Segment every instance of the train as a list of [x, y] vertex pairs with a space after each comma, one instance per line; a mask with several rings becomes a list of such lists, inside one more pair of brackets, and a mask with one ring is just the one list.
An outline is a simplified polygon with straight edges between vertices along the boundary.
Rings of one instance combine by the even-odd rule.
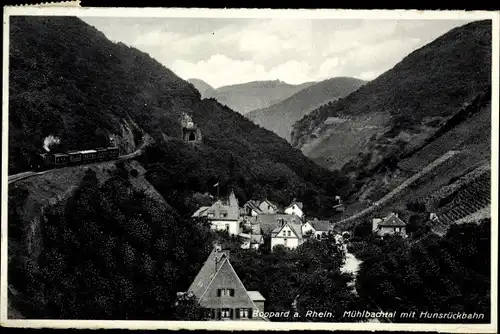
[[106, 148], [100, 148], [77, 151], [68, 151], [65, 153], [39, 153], [35, 155], [32, 161], [31, 166], [33, 169], [38, 171], [67, 166], [81, 165], [98, 161], [103, 161], [117, 159], [119, 156], [119, 151], [118, 147], [108, 147]]

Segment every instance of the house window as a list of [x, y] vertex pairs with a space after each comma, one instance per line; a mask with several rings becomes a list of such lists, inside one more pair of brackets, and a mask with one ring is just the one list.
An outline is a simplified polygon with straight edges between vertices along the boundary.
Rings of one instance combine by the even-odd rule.
[[244, 308], [239, 310], [240, 318], [244, 319], [248, 318], [249, 313], [248, 310], [249, 309]]
[[231, 225], [227, 224], [225, 226], [226, 231], [229, 232], [230, 228], [230, 226]]
[[400, 227], [396, 227], [395, 230], [395, 232], [400, 232]]
[[221, 317], [222, 319], [226, 319], [230, 318], [230, 309], [222, 309], [221, 312]]
[[220, 215], [220, 217], [225, 218], [227, 218], [228, 214], [227, 212], [221, 212]]
[[287, 244], [287, 239], [285, 237], [284, 242], [285, 247]]
[[218, 289], [217, 296], [234, 296], [234, 289]]
[[288, 231], [288, 235], [290, 238], [291, 234], [291, 231]]
[[283, 231], [283, 235], [286, 236], [286, 231]]
[[207, 217], [210, 218], [214, 218], [214, 214], [215, 213], [211, 212], [207, 214]]
[[319, 241], [321, 238], [321, 234], [317, 234], [316, 236]]

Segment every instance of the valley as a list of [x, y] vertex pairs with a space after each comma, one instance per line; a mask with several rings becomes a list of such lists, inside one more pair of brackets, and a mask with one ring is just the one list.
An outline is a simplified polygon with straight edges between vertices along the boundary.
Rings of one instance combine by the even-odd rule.
[[[424, 309], [487, 314], [482, 323], [490, 321], [490, 270], [492, 202], [492, 112], [491, 71], [491, 21], [477, 21], [457, 26], [402, 58], [398, 63], [372, 80], [338, 75], [292, 85], [277, 78], [215, 87], [193, 75], [186, 81], [157, 59], [158, 53], [146, 52], [122, 42], [115, 42], [97, 28], [76, 17], [10, 16], [9, 88], [8, 263], [9, 318], [43, 319], [158, 320], [246, 320], [320, 322], [326, 321], [307, 312], [328, 310], [337, 315], [328, 322], [368, 322], [364, 319], [342, 316], [352, 310], [395, 312]], [[32, 169], [36, 155], [42, 152], [53, 158], [67, 156], [66, 165], [42, 171]], [[71, 166], [68, 153], [82, 155], [96, 152], [95, 162]], [[95, 147], [107, 147], [118, 153], [109, 160], [99, 159]], [[263, 310], [280, 315], [273, 319], [249, 316]], [[208, 60], [187, 60], [178, 64], [206, 66]], [[332, 74], [336, 68], [346, 65], [339, 59], [330, 62]], [[298, 320], [284, 315], [291, 310], [299, 314]], [[370, 321], [388, 322], [381, 317]]]

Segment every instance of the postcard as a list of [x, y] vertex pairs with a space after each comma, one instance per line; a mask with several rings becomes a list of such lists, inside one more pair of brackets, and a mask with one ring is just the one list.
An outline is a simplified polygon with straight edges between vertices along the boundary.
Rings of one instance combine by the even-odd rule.
[[392, 330], [493, 333], [497, 331], [497, 305], [499, 13], [483, 11], [200, 9], [166, 8], [87, 8], [60, 6], [6, 7], [4, 18], [1, 321], [5, 327], [254, 330]]

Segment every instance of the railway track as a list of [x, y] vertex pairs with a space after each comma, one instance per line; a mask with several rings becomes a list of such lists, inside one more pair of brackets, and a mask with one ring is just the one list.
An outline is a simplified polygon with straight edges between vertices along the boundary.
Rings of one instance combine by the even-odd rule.
[[[28, 171], [8, 176], [8, 184], [11, 184], [21, 180], [23, 180], [36, 175], [40, 175], [57, 170], [58, 168], [51, 169], [39, 172], [33, 171]], [[128, 154], [120, 156], [116, 159], [103, 161], [96, 161], [86, 164], [82, 164], [78, 166], [85, 166], [94, 165], [99, 163], [110, 162], [115, 162], [128, 160], [136, 157], [141, 155], [143, 146], [137, 150]]]
[[400, 185], [394, 189], [389, 193], [376, 202], [371, 206], [351, 216], [336, 222], [337, 224], [341, 224], [346, 223], [359, 219], [363, 218], [367, 215], [378, 209], [393, 199], [403, 191], [411, 185], [417, 181], [449, 159], [456, 155], [460, 153], [460, 151], [449, 151], [440, 157], [433, 161], [425, 167], [419, 172], [412, 176], [406, 180]]

